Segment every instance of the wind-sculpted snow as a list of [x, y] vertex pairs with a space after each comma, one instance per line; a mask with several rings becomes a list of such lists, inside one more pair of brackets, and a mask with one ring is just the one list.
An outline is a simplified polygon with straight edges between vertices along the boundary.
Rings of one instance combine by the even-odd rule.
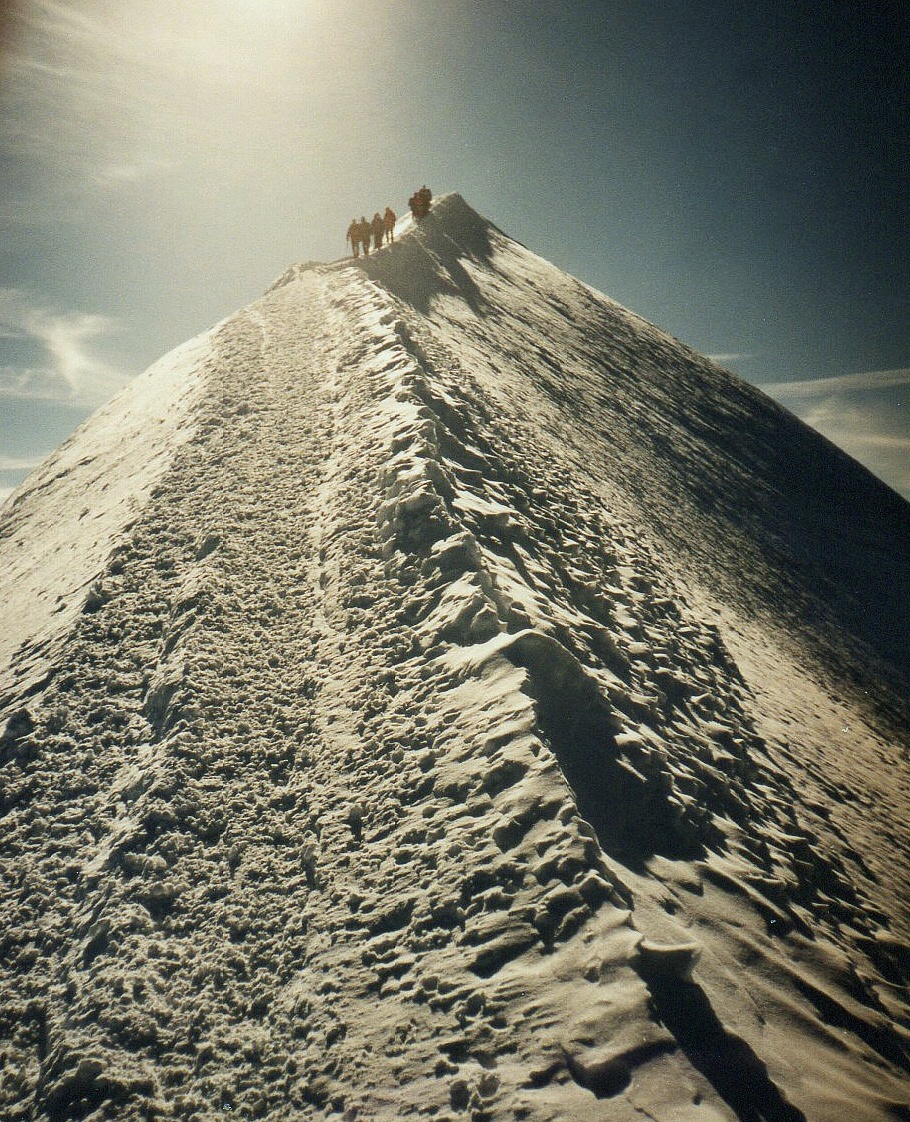
[[57, 644], [86, 602], [90, 607], [104, 597], [101, 586], [96, 584], [115, 541], [123, 533], [192, 427], [187, 422], [208, 353], [210, 333], [204, 333], [163, 358], [99, 411], [21, 486], [0, 512], [2, 567], [0, 574], [0, 706], [18, 691], [26, 690], [46, 676]]
[[[510, 241], [453, 196], [366, 262], [292, 267], [263, 298], [217, 328], [189, 411], [176, 426], [170, 465], [110, 546], [98, 588], [52, 658], [50, 679], [10, 698], [1, 745], [4, 926], [0, 959], [0, 1115], [14, 1118], [615, 1119], [892, 1119], [909, 1117], [907, 741], [895, 718], [902, 665], [890, 654], [888, 625], [846, 608], [844, 571], [867, 563], [846, 549], [831, 570], [816, 552], [800, 574], [773, 566], [768, 543], [749, 542], [763, 506], [732, 510], [748, 472], [734, 436], [758, 410], [775, 441], [815, 439], [747, 389]], [[905, 582], [898, 505], [876, 516], [895, 582]], [[705, 442], [674, 458], [651, 439], [682, 419]], [[696, 495], [715, 470], [728, 476], [698, 520]], [[612, 406], [597, 401], [599, 379], [615, 366]], [[31, 490], [19, 503], [36, 520], [48, 494]], [[770, 533], [786, 545], [795, 504]], [[722, 392], [730, 392], [728, 429], [717, 428]], [[793, 622], [805, 606], [818, 606], [803, 632]], [[674, 463], [694, 476], [655, 480]], [[839, 463], [859, 494], [867, 478]], [[856, 516], [865, 536], [877, 522], [867, 510]], [[818, 496], [812, 533], [826, 528]]]

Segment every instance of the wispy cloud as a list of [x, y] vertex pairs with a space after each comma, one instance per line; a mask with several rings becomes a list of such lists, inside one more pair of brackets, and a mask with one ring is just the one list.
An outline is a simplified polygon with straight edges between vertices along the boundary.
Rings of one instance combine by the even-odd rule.
[[16, 472], [29, 471], [42, 462], [43, 457], [38, 456], [28, 457], [13, 457], [0, 455], [0, 472]]
[[910, 433], [904, 417], [904, 425], [899, 427], [899, 420], [891, 413], [867, 404], [859, 406], [849, 404], [832, 397], [806, 412], [803, 417], [805, 421], [866, 466], [901, 494], [910, 499]]
[[753, 359], [754, 355], [750, 353], [735, 352], [712, 354], [705, 356], [719, 365], [725, 366], [730, 364], [749, 361]]
[[96, 405], [127, 382], [127, 376], [92, 351], [95, 343], [118, 330], [116, 322], [107, 316], [77, 311], [60, 312], [36, 305], [20, 290], [0, 287], [0, 333], [8, 339], [19, 340], [39, 348], [45, 361], [37, 364], [8, 364], [0, 368], [0, 396], [76, 401]]
[[910, 500], [910, 407], [900, 389], [910, 386], [910, 367], [875, 371], [867, 371], [821, 379], [765, 384], [761, 389], [792, 410], [799, 417], [868, 468], [900, 493]]
[[105, 186], [138, 183], [164, 173], [172, 166], [172, 162], [162, 158], [139, 154], [134, 158], [117, 163], [111, 163], [99, 166], [94, 172], [93, 179], [98, 186]]
[[338, 82], [337, 57], [345, 52], [345, 37], [334, 34], [317, 42], [303, 31], [334, 26], [330, 14], [337, 5], [298, 4], [297, 0], [270, 0], [268, 13], [259, 5], [210, 0], [130, 0], [129, 4], [100, 3], [96, 0], [33, 0], [18, 7], [4, 62], [4, 113], [0, 119], [0, 142], [7, 151], [76, 176], [87, 186], [124, 187], [154, 179], [187, 161], [198, 167], [201, 153], [231, 157], [261, 134], [277, 131], [291, 144], [300, 138], [301, 119], [317, 125], [329, 94], [324, 85]]
[[776, 398], [794, 398], [825, 397], [837, 394], [849, 394], [889, 389], [910, 384], [910, 368], [897, 368], [885, 370], [861, 372], [819, 379], [772, 383], [759, 387], [766, 393]]
[[[0, 119], [2, 148], [38, 168], [62, 169], [64, 176], [53, 176], [64, 195], [99, 186], [134, 185], [170, 165], [174, 139], [183, 140], [186, 120], [192, 116], [189, 64], [175, 74], [164, 71], [175, 55], [174, 15], [169, 0], [163, 4], [160, 26], [153, 24], [151, 0], [139, 0], [129, 5], [102, 5], [90, 0], [31, 0], [17, 12], [17, 23], [4, 64], [4, 98], [7, 110]], [[26, 198], [5, 203], [9, 218], [20, 222], [29, 220]], [[55, 197], [52, 193], [42, 209], [52, 210]], [[206, 76], [198, 66], [195, 75], [201, 83]]]

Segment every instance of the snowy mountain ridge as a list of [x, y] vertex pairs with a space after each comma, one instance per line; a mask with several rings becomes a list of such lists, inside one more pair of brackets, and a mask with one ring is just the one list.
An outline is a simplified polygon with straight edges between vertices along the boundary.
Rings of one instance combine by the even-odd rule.
[[[0, 1102], [10, 1117], [326, 1117], [767, 1119], [908, 1118], [908, 898], [906, 678], [909, 505], [757, 392], [509, 239], [455, 196], [445, 196], [421, 225], [400, 222], [397, 243], [364, 260], [291, 268], [267, 294], [159, 368], [162, 443], [131, 422], [149, 407], [127, 395], [119, 409], [139, 436], [93, 463], [100, 477], [134, 455], [131, 497], [92, 539], [61, 603], [83, 606], [56, 628], [17, 569], [3, 586], [3, 608], [32, 628], [3, 673], [4, 942], [0, 1018], [7, 1039]], [[54, 521], [78, 538], [79, 452], [107, 422], [102, 415], [4, 509], [0, 560], [44, 550], [41, 527]], [[56, 571], [35, 566], [51, 603]]]

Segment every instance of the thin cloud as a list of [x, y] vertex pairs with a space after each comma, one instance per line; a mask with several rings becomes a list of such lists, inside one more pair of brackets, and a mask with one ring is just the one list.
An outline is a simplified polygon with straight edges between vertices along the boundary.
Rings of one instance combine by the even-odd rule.
[[36, 401], [57, 402], [64, 401], [71, 402], [72, 396], [60, 382], [50, 367], [17, 367], [6, 365], [0, 368], [0, 399], [8, 401]]
[[97, 185], [102, 186], [133, 184], [165, 174], [174, 164], [170, 161], [159, 158], [140, 157], [133, 160], [101, 166], [94, 172], [93, 179]]
[[805, 380], [765, 384], [760, 387], [765, 393], [776, 398], [794, 398], [827, 397], [839, 394], [849, 394], [890, 389], [910, 384], [910, 368], [896, 368], [886, 370], [862, 372], [813, 380]]
[[723, 366], [733, 363], [749, 361], [753, 359], [754, 355], [750, 353], [728, 353], [710, 354], [706, 356], [711, 361]]
[[778, 386], [763, 386], [763, 390], [787, 404], [801, 419], [841, 448], [906, 498], [910, 499], [910, 417], [905, 409], [894, 404], [893, 395], [881, 392], [910, 384], [910, 369], [896, 369], [801, 382], [783, 383]]
[[29, 397], [98, 403], [128, 381], [127, 376], [93, 352], [93, 344], [117, 331], [116, 321], [100, 314], [79, 312], [59, 312], [32, 304], [22, 292], [16, 289], [0, 289], [0, 332], [9, 337], [23, 339], [40, 345], [47, 359], [46, 364], [17, 367], [10, 364], [0, 369], [0, 393], [7, 397]]
[[[180, 0], [134, 0], [128, 5], [103, 5], [91, 0], [35, 0], [22, 7], [6, 61], [2, 145], [9, 151], [55, 169], [63, 168], [93, 184], [125, 187], [151, 178], [200, 152], [237, 155], [243, 139], [279, 129], [289, 144], [300, 141], [301, 118], [316, 126], [331, 103], [323, 87], [338, 82], [336, 56], [345, 50], [343, 37], [334, 35], [320, 42], [302, 32], [333, 23], [316, 8], [298, 6], [289, 0], [272, 0], [269, 19], [254, 5], [224, 4], [222, 0], [195, 0], [190, 9]], [[237, 120], [245, 122], [246, 134], [238, 136]]]
[[329, 213], [334, 192], [325, 193], [328, 173], [356, 186], [363, 158], [350, 138], [363, 129], [365, 104], [376, 119], [399, 119], [407, 94], [401, 83], [376, 82], [377, 75], [399, 73], [400, 37], [388, 35], [386, 15], [401, 8], [401, 0], [359, 6], [352, 0], [269, 0], [267, 5], [228, 0], [135, 0], [105, 4], [98, 0], [28, 0], [17, 16], [6, 69], [0, 123], [0, 158], [13, 173], [9, 189], [0, 200], [0, 223], [46, 233], [48, 223], [85, 224], [85, 237], [110, 220], [114, 239], [133, 238], [139, 248], [155, 246], [149, 260], [158, 283], [162, 266], [185, 259], [187, 244], [201, 240], [200, 253], [212, 260], [234, 252], [235, 238], [225, 243], [227, 225], [252, 222], [246, 253], [262, 253], [258, 229], [270, 239], [302, 197]]
[[0, 472], [15, 472], [30, 471], [42, 462], [43, 457], [13, 457], [0, 455]]
[[[2, 142], [7, 151], [30, 158], [36, 165], [63, 169], [72, 177], [85, 178], [89, 183], [128, 184], [154, 172], [166, 149], [162, 135], [179, 123], [180, 109], [187, 105], [185, 92], [180, 106], [173, 106], [174, 86], [161, 71], [161, 60], [170, 52], [149, 33], [148, 3], [137, 4], [133, 10], [68, 1], [36, 0], [23, 7], [6, 65], [5, 98], [9, 110], [4, 116]], [[149, 146], [160, 150], [147, 160]], [[167, 117], [160, 130], [156, 124]]]
[[860, 372], [811, 380], [799, 380], [766, 384], [759, 388], [789, 408], [804, 421], [841, 448], [905, 497], [910, 499], [910, 415], [895, 392], [910, 385], [910, 367]]

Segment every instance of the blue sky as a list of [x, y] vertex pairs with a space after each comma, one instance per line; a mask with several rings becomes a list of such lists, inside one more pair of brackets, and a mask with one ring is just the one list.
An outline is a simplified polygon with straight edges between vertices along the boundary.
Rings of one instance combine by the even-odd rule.
[[910, 12], [900, 3], [583, 2], [324, 0], [15, 0], [3, 5], [0, 92], [0, 496], [116, 389], [169, 349], [253, 299], [293, 261], [340, 257], [349, 217], [391, 205], [400, 212], [416, 185], [457, 191], [512, 236], [770, 392], [910, 498], [910, 137]]

